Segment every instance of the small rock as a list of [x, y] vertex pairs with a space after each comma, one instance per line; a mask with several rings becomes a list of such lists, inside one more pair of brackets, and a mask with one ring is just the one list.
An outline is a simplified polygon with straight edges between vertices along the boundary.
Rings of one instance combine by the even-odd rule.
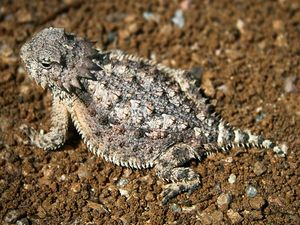
[[29, 225], [30, 224], [28, 219], [27, 218], [23, 218], [21, 219], [16, 221], [16, 225]]
[[256, 197], [251, 199], [250, 198], [249, 203], [252, 208], [257, 210], [261, 210], [262, 208], [266, 203], [265, 199], [264, 199], [261, 197]]
[[80, 165], [77, 171], [77, 174], [80, 179], [87, 178], [85, 179], [89, 179], [92, 178], [92, 174], [90, 170], [87, 165], [83, 163], [83, 164]]
[[176, 204], [175, 203], [170, 206], [170, 207], [174, 213], [180, 213], [182, 211], [180, 207]]
[[81, 191], [81, 184], [79, 183], [75, 183], [71, 185], [71, 188], [70, 188], [72, 192], [77, 193]]
[[234, 174], [230, 174], [229, 179], [228, 177], [228, 181], [230, 184], [234, 184], [236, 181], [236, 175]]
[[5, 222], [12, 223], [16, 222], [16, 220], [20, 218], [23, 214], [20, 210], [18, 210], [12, 209], [14, 210], [9, 210], [5, 216], [4, 219]]
[[182, 2], [181, 0], [180, 7], [183, 11], [184, 11], [188, 10], [190, 6], [191, 2], [191, 0], [183, 0]]
[[244, 31], [245, 24], [243, 20], [239, 19], [238, 19], [236, 23], [236, 27], [240, 32], [241, 33], [245, 32]]
[[17, 11], [16, 16], [18, 22], [21, 23], [26, 23], [32, 21], [32, 17], [31, 13], [24, 8], [21, 8], [21, 9]]
[[29, 191], [33, 190], [33, 186], [34, 187], [32, 184], [26, 184], [26, 182], [23, 186], [24, 189]]
[[217, 184], [216, 182], [215, 189], [218, 194], [222, 193], [221, 184], [218, 182]]
[[149, 202], [154, 201], [155, 198], [152, 192], [148, 191], [150, 192], [147, 192], [146, 196], [145, 194], [145, 200]]
[[247, 214], [248, 219], [253, 220], [259, 220], [263, 218], [263, 215], [261, 211], [257, 210], [251, 210], [249, 214]]
[[173, 18], [172, 17], [172, 22], [177, 26], [180, 28], [184, 28], [183, 27], [185, 23], [184, 14], [183, 15], [183, 10], [179, 9], [178, 8], [175, 12], [175, 14]]
[[19, 91], [20, 95], [25, 96], [29, 96], [32, 92], [32, 91], [31, 87], [23, 82], [20, 86], [19, 84]]
[[65, 0], [63, 1], [66, 5], [70, 5], [75, 2], [74, 1], [74, 0]]
[[287, 93], [296, 92], [297, 90], [297, 88], [295, 84], [297, 80], [297, 76], [293, 75], [294, 76], [290, 76], [285, 79], [284, 84], [284, 91]]
[[132, 169], [128, 168], [125, 168], [123, 171], [123, 175], [122, 176], [126, 178], [128, 178], [132, 173]]
[[46, 164], [48, 165], [44, 165], [42, 169], [42, 172], [45, 178], [48, 179], [52, 179], [55, 172], [54, 169], [55, 166], [52, 164]]
[[2, 63], [12, 64], [13, 63], [17, 61], [18, 59], [16, 55], [13, 50], [13, 48], [8, 45], [4, 43], [0, 43], [0, 57], [2, 61]]
[[207, 225], [213, 224], [212, 223], [213, 221], [211, 215], [209, 213], [205, 212], [201, 212], [198, 216], [199, 216], [199, 220], [200, 220], [202, 224]]
[[226, 210], [231, 202], [232, 198], [231, 194], [227, 193], [222, 193], [217, 199], [217, 201], [218, 207], [223, 209], [225, 208]]
[[285, 207], [284, 200], [283, 198], [270, 196], [269, 195], [268, 200], [269, 204], [272, 205], [270, 204], [275, 205], [281, 207]]
[[220, 224], [218, 223], [222, 222], [223, 218], [224, 217], [222, 212], [218, 210], [217, 210], [213, 212], [212, 211], [211, 215], [213, 222], [213, 224]]
[[124, 185], [128, 184], [129, 180], [128, 182], [128, 179], [124, 178], [122, 178], [118, 180], [117, 185], [118, 186], [126, 186]]
[[38, 205], [37, 212], [37, 216], [42, 219], [46, 217], [47, 213], [45, 209], [40, 205], [39, 207]]
[[63, 173], [59, 179], [61, 181], [65, 181], [67, 177], [66, 177], [65, 173], [64, 175]]
[[233, 157], [229, 156], [224, 159], [222, 160], [227, 163], [232, 163], [233, 161]]
[[123, 189], [120, 188], [119, 191], [120, 195], [123, 196], [127, 197], [128, 199], [129, 195], [129, 194], [127, 190]]
[[87, 203], [87, 207], [98, 211], [100, 212], [104, 212], [109, 213], [109, 211], [104, 205], [94, 202], [88, 200]]
[[10, 130], [13, 126], [13, 122], [9, 117], [1, 116], [0, 117], [0, 122], [1, 120], [0, 127], [0, 132], [4, 132]]
[[226, 48], [225, 53], [228, 57], [230, 61], [234, 61], [238, 60], [242, 58], [244, 58], [244, 54], [241, 51], [237, 50], [230, 49], [227, 49]]
[[227, 212], [227, 215], [229, 219], [230, 219], [233, 224], [237, 224], [243, 221], [243, 217], [237, 212], [236, 212], [231, 209], [230, 208]]
[[284, 31], [284, 25], [283, 21], [278, 19], [279, 20], [274, 20], [272, 23], [273, 29], [278, 32], [280, 32]]
[[218, 90], [226, 94], [226, 92], [227, 94], [229, 89], [228, 86], [225, 84], [223, 84], [219, 86], [218, 85], [217, 90]]
[[134, 18], [130, 16], [129, 16], [127, 17], [126, 18], [126, 19], [129, 24], [123, 29], [118, 32], [119, 38], [122, 40], [124, 40], [129, 37], [135, 33], [139, 30], [139, 28], [138, 24], [132, 21], [132, 22], [130, 21]]
[[248, 197], [252, 198], [256, 196], [257, 192], [257, 189], [256, 188], [252, 186], [248, 186], [246, 189], [246, 193]]
[[259, 112], [255, 117], [255, 122], [259, 122], [264, 118], [266, 114], [262, 112]]
[[207, 72], [203, 73], [202, 78], [201, 85], [204, 90], [205, 94], [208, 96], [213, 97], [215, 94], [215, 90], [214, 86], [212, 82], [212, 77], [215, 75], [210, 71], [205, 71]]
[[143, 11], [143, 16], [145, 20], [150, 21], [154, 21], [158, 23], [160, 19], [160, 16], [157, 14], [155, 14], [151, 12], [145, 11], [144, 13]]
[[254, 165], [253, 172], [258, 176], [259, 176], [266, 172], [267, 169], [265, 165], [261, 162], [256, 162]]
[[281, 47], [288, 47], [288, 42], [287, 38], [285, 34], [280, 34], [276, 37], [275, 44], [276, 46]]

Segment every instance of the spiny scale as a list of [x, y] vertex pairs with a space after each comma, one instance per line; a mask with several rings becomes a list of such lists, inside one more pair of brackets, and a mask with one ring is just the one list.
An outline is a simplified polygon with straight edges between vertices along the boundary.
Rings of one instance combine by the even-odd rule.
[[[245, 131], [235, 129], [221, 119], [220, 115], [212, 110], [211, 106], [201, 90], [197, 81], [189, 71], [169, 68], [149, 60], [126, 54], [119, 50], [105, 51], [93, 48], [91, 43], [66, 32], [60, 28], [47, 28], [38, 33], [21, 48], [21, 57], [30, 76], [39, 84], [48, 88], [52, 93], [53, 98], [52, 117], [52, 127], [49, 133], [39, 133], [26, 126], [21, 127], [29, 137], [32, 143], [47, 150], [56, 149], [63, 145], [67, 137], [67, 129], [70, 117], [76, 128], [90, 151], [110, 162], [123, 166], [139, 169], [153, 167], [159, 177], [173, 183], [165, 185], [162, 195], [164, 203], [180, 193], [193, 190], [200, 185], [200, 176], [190, 168], [183, 166], [191, 159], [200, 159], [204, 156], [219, 151], [227, 152], [233, 146], [239, 146], [269, 148], [280, 156], [285, 156], [288, 149], [284, 146], [280, 147], [268, 140]], [[43, 60], [47, 61], [46, 68]]]

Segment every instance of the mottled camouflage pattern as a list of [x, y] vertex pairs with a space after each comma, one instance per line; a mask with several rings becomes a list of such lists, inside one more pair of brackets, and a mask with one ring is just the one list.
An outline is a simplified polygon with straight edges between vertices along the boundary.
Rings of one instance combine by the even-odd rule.
[[168, 68], [150, 61], [125, 54], [118, 50], [105, 52], [94, 49], [91, 43], [81, 40], [59, 28], [48, 28], [41, 31], [21, 48], [21, 57], [31, 77], [44, 88], [49, 88], [53, 96], [52, 119], [52, 126], [50, 131], [44, 134], [24, 125], [21, 127], [29, 137], [33, 144], [46, 150], [53, 150], [63, 145], [66, 139], [70, 118], [88, 146], [89, 150], [105, 159], [118, 165], [141, 169], [145, 168], [154, 167], [157, 172], [158, 176], [170, 182], [163, 191], [163, 203], [182, 192], [191, 191], [200, 185], [199, 175], [189, 168], [182, 165], [194, 158], [199, 159], [203, 156], [219, 150], [226, 151], [234, 145], [253, 146], [264, 148], [270, 148], [282, 157], [286, 154], [286, 146], [278, 147], [270, 141], [255, 135], [235, 129], [223, 121], [213, 112], [213, 108], [207, 101], [201, 91], [198, 83], [189, 72]]

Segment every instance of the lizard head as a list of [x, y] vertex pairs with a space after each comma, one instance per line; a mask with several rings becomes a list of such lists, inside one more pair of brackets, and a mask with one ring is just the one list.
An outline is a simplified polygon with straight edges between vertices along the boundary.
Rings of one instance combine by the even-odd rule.
[[20, 55], [22, 60], [25, 65], [27, 71], [33, 79], [44, 88], [46, 87], [53, 88], [58, 88], [64, 91], [71, 92], [75, 88], [82, 88], [80, 80], [81, 78], [94, 79], [93, 75], [91, 71], [101, 69], [93, 62], [93, 58], [97, 57], [98, 53], [93, 47], [91, 43], [85, 40], [77, 39], [74, 35], [66, 33], [63, 28], [54, 28], [50, 27], [42, 30], [38, 33], [30, 40], [23, 45], [20, 51]]

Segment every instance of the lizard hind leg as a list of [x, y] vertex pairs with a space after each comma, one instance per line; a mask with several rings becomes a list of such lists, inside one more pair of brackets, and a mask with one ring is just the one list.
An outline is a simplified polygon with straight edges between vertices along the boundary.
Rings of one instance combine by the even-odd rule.
[[155, 165], [155, 169], [157, 173], [158, 177], [172, 183], [165, 185], [162, 194], [163, 200], [162, 198], [162, 203], [165, 204], [172, 198], [180, 194], [180, 193], [187, 192], [192, 193], [200, 184], [200, 179], [199, 175], [190, 168], [182, 166], [187, 162], [194, 158], [196, 158], [195, 153], [193, 148], [187, 145], [183, 144], [176, 144], [168, 149], [161, 155], [156, 159]]

